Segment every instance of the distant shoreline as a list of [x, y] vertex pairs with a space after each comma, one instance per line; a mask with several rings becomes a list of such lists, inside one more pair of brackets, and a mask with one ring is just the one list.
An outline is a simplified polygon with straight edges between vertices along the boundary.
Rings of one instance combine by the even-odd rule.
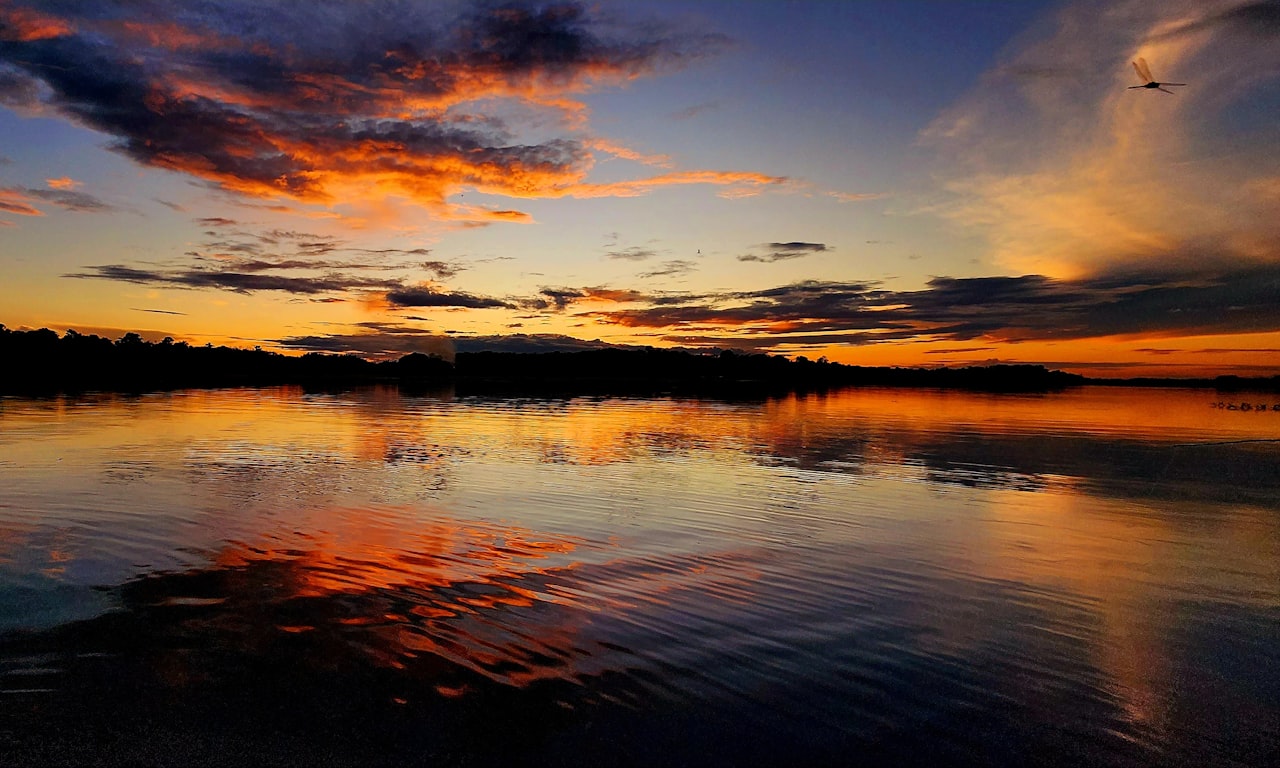
[[372, 362], [353, 355], [310, 353], [297, 357], [259, 350], [190, 345], [180, 341], [147, 342], [134, 333], [115, 341], [71, 331], [60, 337], [51, 330], [15, 331], [0, 326], [0, 395], [37, 395], [99, 391], [138, 392], [182, 389], [292, 385], [325, 388], [391, 383], [422, 390], [452, 389], [458, 394], [555, 396], [560, 395], [639, 395], [744, 396], [779, 394], [861, 386], [948, 389], [990, 392], [1026, 393], [1058, 391], [1079, 386], [1168, 387], [1239, 391], [1280, 391], [1280, 376], [1253, 378], [1233, 376], [1180, 379], [1151, 378], [1097, 379], [1031, 365], [996, 365], [955, 368], [868, 367], [729, 351], [708, 354], [644, 347], [555, 352], [469, 352], [457, 354], [454, 362], [414, 352], [392, 361]]

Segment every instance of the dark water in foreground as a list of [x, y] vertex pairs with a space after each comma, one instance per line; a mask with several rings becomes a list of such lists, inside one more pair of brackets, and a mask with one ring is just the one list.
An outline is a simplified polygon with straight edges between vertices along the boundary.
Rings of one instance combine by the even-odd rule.
[[1280, 762], [1280, 443], [1280, 412], [1213, 409], [1213, 393], [1089, 388], [1056, 396], [1018, 396], [867, 390], [753, 403], [657, 400], [493, 401], [404, 396], [387, 388], [318, 396], [287, 388], [48, 400], [0, 399], [0, 764], [51, 762], [501, 764], [1265, 765]]

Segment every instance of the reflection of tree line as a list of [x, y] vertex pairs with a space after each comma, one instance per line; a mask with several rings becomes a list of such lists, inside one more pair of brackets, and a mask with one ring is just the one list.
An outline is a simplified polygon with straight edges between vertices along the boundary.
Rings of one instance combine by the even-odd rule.
[[1218, 401], [1210, 405], [1217, 410], [1224, 410], [1259, 413], [1272, 412], [1280, 413], [1280, 402], [1271, 403], [1261, 402], [1251, 402], [1247, 401], [1233, 402]]
[[372, 362], [356, 356], [313, 353], [293, 357], [259, 349], [248, 350], [209, 345], [195, 346], [170, 338], [151, 343], [132, 332], [115, 341], [70, 330], [61, 337], [51, 330], [15, 331], [0, 326], [0, 392], [159, 389], [189, 387], [295, 384], [355, 383], [384, 380], [480, 391], [587, 391], [648, 393], [815, 389], [847, 385], [940, 387], [1001, 391], [1046, 391], [1084, 383], [1084, 377], [1031, 365], [1002, 365], [953, 369], [915, 369], [848, 366], [827, 361], [725, 351], [703, 354], [645, 347], [538, 353], [483, 352], [459, 353], [453, 362], [415, 352], [395, 360]]

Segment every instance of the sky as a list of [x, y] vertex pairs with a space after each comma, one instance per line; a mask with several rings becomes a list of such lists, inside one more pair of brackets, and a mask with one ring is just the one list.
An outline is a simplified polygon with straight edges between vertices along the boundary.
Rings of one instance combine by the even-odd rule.
[[[928, 2], [641, 2], [541, 3], [212, 0], [0, 0], [0, 322], [9, 327], [174, 339], [299, 353], [346, 352], [382, 359], [416, 351], [581, 349], [611, 344], [753, 351], [865, 365], [1039, 364], [1094, 376], [1280, 375], [1280, 0]], [[1174, 94], [1145, 88], [1132, 63], [1141, 57]]]

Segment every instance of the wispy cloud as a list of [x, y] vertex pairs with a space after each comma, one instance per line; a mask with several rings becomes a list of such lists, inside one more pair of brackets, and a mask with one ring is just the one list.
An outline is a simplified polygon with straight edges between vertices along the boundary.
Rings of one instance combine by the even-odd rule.
[[188, 314], [184, 312], [160, 309], [144, 308], [130, 308], [134, 311], [159, 314], [183, 316]]
[[754, 247], [754, 252], [737, 256], [738, 261], [773, 262], [794, 259], [830, 250], [825, 244], [793, 241], [791, 242], [776, 242], [762, 244]]
[[0, 211], [25, 216], [43, 216], [43, 212], [34, 206], [35, 200], [22, 189], [9, 187], [11, 188], [0, 188]]
[[659, 267], [652, 270], [640, 273], [639, 277], [643, 278], [666, 277], [688, 274], [697, 270], [698, 266], [696, 262], [688, 260], [670, 260], [662, 263]]
[[657, 255], [657, 251], [647, 248], [636, 246], [626, 248], [607, 252], [606, 254], [607, 258], [616, 260], [643, 261], [652, 258]]
[[587, 147], [611, 156], [640, 163], [646, 165], [669, 168], [674, 165], [671, 157], [667, 155], [643, 153], [609, 140], [601, 138], [596, 138], [586, 143]]
[[[1229, 0], [1121, 0], [1102, 6], [1084, 1], [1062, 7], [1046, 34], [1029, 38], [923, 133], [923, 144], [938, 150], [938, 181], [949, 194], [933, 210], [990, 241], [994, 262], [1009, 270], [1078, 278], [1123, 267], [1171, 272], [1201, 269], [1209, 257], [1224, 265], [1280, 263], [1280, 173], [1274, 128], [1257, 131], [1232, 118], [1277, 79], [1276, 3]], [[1175, 95], [1126, 88], [1136, 84], [1130, 62], [1141, 55], [1160, 78], [1190, 84]], [[1018, 73], [1048, 63], [1072, 76], [1059, 78], [1025, 77]]]
[[115, 210], [113, 206], [90, 194], [69, 188], [56, 188], [48, 189], [30, 188], [22, 191], [29, 195], [69, 211], [94, 213]]
[[784, 187], [792, 182], [791, 178], [751, 172], [703, 170], [679, 171], [646, 178], [607, 183], [583, 183], [565, 184], [544, 193], [550, 196], [568, 196], [578, 198], [619, 197], [636, 197], [646, 195], [661, 187], [691, 185], [709, 185], [725, 187], [731, 196], [743, 197], [756, 195], [771, 187], [778, 188]]
[[670, 114], [669, 117], [675, 120], [687, 120], [712, 111], [719, 109], [719, 102], [704, 102], [706, 103], [695, 104]]
[[996, 347], [988, 346], [979, 346], [977, 347], [961, 347], [943, 348], [926, 350], [923, 354], [932, 355], [959, 354], [990, 351]]
[[273, 229], [254, 231], [243, 229], [237, 220], [221, 217], [196, 218], [195, 223], [211, 228], [204, 233], [209, 238], [185, 254], [197, 269], [248, 272], [279, 271], [323, 271], [424, 272], [436, 280], [451, 279], [467, 268], [464, 264], [435, 259], [422, 260], [432, 252], [427, 248], [372, 248], [355, 247], [333, 236], [294, 230]]
[[827, 195], [836, 199], [841, 202], [860, 202], [872, 200], [881, 199], [888, 197], [888, 193], [854, 193], [834, 191], [827, 191]]
[[1220, 10], [1210, 7], [1205, 15], [1185, 22], [1176, 24], [1169, 30], [1156, 35], [1156, 39], [1173, 38], [1205, 31], [1225, 30], [1230, 33], [1265, 39], [1280, 37], [1280, 3], [1275, 0], [1259, 0], [1255, 2], [1238, 3]]
[[313, 277], [293, 277], [238, 271], [201, 270], [194, 269], [176, 270], [143, 269], [122, 265], [111, 264], [86, 267], [87, 271], [62, 275], [66, 277], [82, 279], [102, 279], [131, 283], [190, 288], [212, 288], [244, 293], [272, 291], [305, 295], [375, 289], [397, 289], [401, 287], [399, 281], [377, 279], [336, 274]]
[[64, 185], [60, 182], [71, 180], [51, 179], [52, 188], [6, 187], [0, 189], [0, 211], [29, 216], [40, 216], [44, 214], [35, 206], [41, 204], [50, 204], [69, 211], [94, 213], [115, 210], [112, 206], [90, 194], [73, 189], [71, 185]]

